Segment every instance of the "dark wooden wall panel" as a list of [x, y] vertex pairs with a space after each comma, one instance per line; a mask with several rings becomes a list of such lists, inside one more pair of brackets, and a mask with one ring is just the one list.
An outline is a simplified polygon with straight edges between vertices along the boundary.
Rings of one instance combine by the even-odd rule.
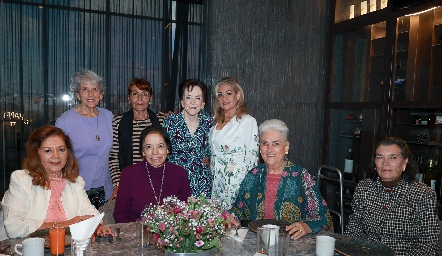
[[204, 21], [207, 38], [205, 42], [203, 78], [209, 87], [215, 85], [217, 81], [226, 76], [236, 77], [244, 87], [248, 110], [260, 123], [268, 119], [277, 118], [286, 122], [290, 129], [290, 146], [289, 159], [307, 168], [314, 174], [321, 163], [324, 119], [324, 107], [327, 65], [326, 58], [328, 38], [329, 10], [329, 0], [298, 1], [276, 0], [272, 1], [256, 0], [224, 0], [220, 1], [207, 1]]

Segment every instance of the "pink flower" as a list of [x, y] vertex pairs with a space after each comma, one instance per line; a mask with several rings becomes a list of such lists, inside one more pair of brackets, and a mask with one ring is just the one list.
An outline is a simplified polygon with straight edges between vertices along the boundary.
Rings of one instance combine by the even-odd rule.
[[182, 210], [179, 206], [175, 206], [174, 208], [173, 206], [172, 212], [175, 214], [181, 213], [182, 211]]
[[197, 234], [199, 234], [205, 231], [204, 227], [203, 226], [199, 226], [195, 228], [197, 229], [195, 230]]
[[171, 233], [175, 230], [175, 227], [171, 227], [169, 230], [170, 234]]
[[159, 228], [163, 233], [166, 228], [166, 224], [163, 222], [162, 221], [159, 225]]
[[200, 240], [196, 241], [194, 244], [196, 245], [194, 246], [200, 247], [204, 245], [204, 241]]
[[258, 173], [258, 169], [256, 168], [255, 167], [252, 171], [252, 173], [256, 175]]
[[322, 200], [322, 204], [325, 206], [327, 206], [327, 204], [325, 200], [323, 198]]
[[145, 222], [147, 218], [146, 217], [142, 217], [141, 220], [143, 222]]
[[241, 208], [245, 205], [243, 203], [241, 200], [238, 204], [238, 207]]
[[297, 177], [298, 176], [298, 172], [293, 172], [292, 175], [293, 177]]
[[283, 177], [287, 177], [288, 176], [288, 172], [284, 170], [282, 174]]
[[201, 239], [201, 235], [200, 234], [196, 234], [195, 238], [196, 236], [196, 239]]
[[230, 215], [228, 211], [224, 211], [221, 215], [224, 220], [227, 220], [228, 219]]
[[160, 237], [161, 236], [157, 233], [154, 233], [153, 235], [154, 243], [158, 243], [158, 241]]

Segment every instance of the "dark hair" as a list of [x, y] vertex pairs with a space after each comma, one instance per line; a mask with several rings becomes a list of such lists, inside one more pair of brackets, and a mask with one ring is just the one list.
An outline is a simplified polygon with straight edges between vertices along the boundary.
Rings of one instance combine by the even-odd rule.
[[172, 152], [172, 144], [170, 139], [166, 131], [163, 127], [159, 126], [149, 126], [143, 130], [140, 136], [140, 144], [139, 148], [141, 156], [143, 153], [143, 147], [144, 139], [150, 134], [156, 134], [154, 133], [161, 135], [166, 143], [167, 147], [169, 152]]
[[143, 90], [148, 92], [151, 95], [153, 95], [153, 92], [151, 84], [146, 80], [144, 78], [140, 78], [134, 77], [130, 82], [127, 88], [129, 97], [131, 93], [131, 88], [132, 86], [136, 86], [139, 90]]
[[[416, 180], [416, 176], [418, 173], [418, 166], [416, 162], [412, 159], [412, 154], [410, 149], [405, 140], [402, 139], [397, 137], [385, 137], [379, 141], [376, 147], [376, 150], [380, 145], [384, 146], [395, 145], [399, 147], [401, 156], [405, 159], [409, 159], [405, 169], [403, 173], [403, 179], [409, 182]], [[374, 167], [373, 170], [374, 170], [372, 180], [376, 180], [378, 178], [378, 174]], [[373, 161], [373, 166], [375, 166], [374, 163]]]
[[32, 184], [38, 186], [45, 188], [49, 185], [47, 181], [48, 181], [48, 177], [39, 157], [38, 152], [43, 142], [50, 137], [55, 136], [61, 138], [65, 144], [67, 151], [67, 160], [65, 165], [62, 170], [62, 177], [74, 183], [79, 174], [78, 173], [78, 164], [76, 159], [74, 153], [71, 141], [69, 137], [59, 128], [54, 126], [44, 126], [39, 128], [30, 134], [29, 138], [26, 144], [27, 155], [22, 164], [22, 168], [28, 170], [29, 174], [32, 178]]
[[182, 100], [184, 96], [185, 91], [193, 91], [193, 89], [195, 86], [200, 88], [202, 92], [202, 93], [203, 102], [206, 102], [207, 98], [207, 86], [202, 82], [196, 79], [187, 79], [187, 80], [180, 84], [179, 87], [178, 91], [179, 93], [179, 99]]

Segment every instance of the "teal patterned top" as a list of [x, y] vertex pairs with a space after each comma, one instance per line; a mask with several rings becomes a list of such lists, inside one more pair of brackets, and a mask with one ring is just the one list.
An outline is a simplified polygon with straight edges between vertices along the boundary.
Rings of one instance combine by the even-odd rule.
[[[306, 169], [287, 161], [282, 174], [275, 200], [273, 217], [277, 220], [283, 220], [291, 223], [301, 221], [305, 222], [309, 226], [313, 233], [328, 229], [332, 224], [332, 219], [326, 203], [319, 192], [315, 182]], [[236, 215], [239, 219], [249, 220], [264, 219], [264, 212], [267, 170], [266, 164], [262, 164], [249, 171], [241, 184], [238, 195], [230, 211]]]
[[193, 136], [190, 133], [182, 113], [170, 114], [164, 121], [163, 126], [169, 135], [172, 145], [172, 151], [169, 155], [169, 161], [183, 167], [186, 171], [188, 175], [192, 195], [198, 197], [204, 193], [207, 197], [211, 198], [212, 181], [213, 177], [209, 165], [204, 163], [203, 159], [210, 156], [210, 151], [208, 137], [209, 132], [212, 125], [212, 119], [205, 115], [199, 113], [199, 125]]

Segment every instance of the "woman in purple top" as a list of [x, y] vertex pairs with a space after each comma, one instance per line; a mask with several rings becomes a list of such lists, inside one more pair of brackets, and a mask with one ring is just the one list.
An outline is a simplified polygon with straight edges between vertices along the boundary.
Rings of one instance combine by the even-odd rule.
[[151, 126], [142, 131], [140, 138], [140, 150], [145, 160], [134, 165], [129, 166], [125, 168], [121, 175], [113, 216], [116, 223], [129, 222], [135, 221], [141, 217], [141, 213], [144, 209], [146, 205], [153, 204], [161, 205], [164, 198], [175, 195], [179, 199], [186, 202], [191, 193], [190, 187], [186, 171], [181, 167], [166, 161], [167, 156], [172, 150], [171, 142], [165, 130], [161, 127]]
[[104, 94], [105, 87], [103, 78], [90, 70], [83, 70], [83, 71], [75, 73], [71, 79], [71, 91], [80, 102], [77, 106], [62, 114], [56, 121], [56, 126], [62, 129], [70, 138], [73, 144], [74, 152], [79, 164], [79, 173], [85, 182], [85, 189], [91, 202], [97, 209], [113, 196], [113, 187], [109, 169], [109, 155], [112, 144], [112, 121], [113, 115], [109, 110], [97, 107]]

